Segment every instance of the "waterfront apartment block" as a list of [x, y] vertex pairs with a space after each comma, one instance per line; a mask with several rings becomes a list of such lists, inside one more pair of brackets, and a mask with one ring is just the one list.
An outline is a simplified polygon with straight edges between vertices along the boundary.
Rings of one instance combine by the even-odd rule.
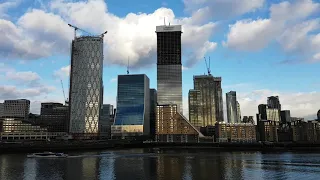
[[47, 128], [45, 128], [38, 126], [30, 124], [31, 123], [24, 122], [24, 118], [2, 118], [1, 127], [1, 140], [5, 141], [8, 140], [13, 141], [34, 140], [46, 140], [48, 137], [48, 133]]
[[30, 112], [30, 101], [26, 99], [18, 99], [16, 100], [5, 100], [4, 103], [4, 108], [3, 117], [10, 118], [21, 118], [24, 120], [28, 120], [28, 116]]
[[248, 123], [233, 123], [217, 122], [215, 125], [215, 141], [218, 142], [256, 142], [256, 128], [254, 124]]
[[70, 120], [69, 117], [69, 107], [64, 105], [60, 103], [46, 102], [48, 103], [41, 103], [40, 121], [39, 124], [48, 128], [48, 132], [68, 132], [69, 129], [68, 126]]
[[98, 136], [99, 124], [99, 119], [102, 101], [102, 93], [103, 87], [102, 83], [103, 65], [103, 37], [84, 36], [80, 37], [76, 37], [72, 42], [71, 55], [70, 89], [69, 94], [70, 102], [70, 133], [76, 138], [94, 138]]
[[259, 119], [259, 113], [257, 116], [257, 122], [258, 136], [258, 140], [261, 141], [274, 142], [278, 142], [278, 137], [279, 121], [263, 120]]
[[177, 105], [171, 104], [167, 104], [169, 105], [159, 105], [157, 106], [156, 129], [156, 141], [161, 142], [198, 142], [199, 140], [199, 136], [203, 138], [203, 136], [198, 129], [194, 126], [180, 113], [178, 111]]
[[291, 122], [292, 134], [292, 141], [297, 142], [308, 142], [312, 143], [316, 142], [320, 142], [320, 122], [316, 121], [307, 121], [307, 122], [300, 120], [295, 121]]
[[156, 26], [157, 40], [157, 96], [158, 104], [177, 104], [178, 108], [178, 112], [182, 112], [182, 74], [181, 51], [181, 39], [182, 29], [181, 25], [166, 25], [162, 26]]
[[150, 137], [150, 91], [149, 78], [144, 74], [133, 74], [131, 75], [119, 75], [118, 78], [117, 103], [117, 107], [114, 124], [112, 125], [111, 130], [112, 138], [115, 139], [122, 138], [120, 139], [135, 138], [138, 136]]

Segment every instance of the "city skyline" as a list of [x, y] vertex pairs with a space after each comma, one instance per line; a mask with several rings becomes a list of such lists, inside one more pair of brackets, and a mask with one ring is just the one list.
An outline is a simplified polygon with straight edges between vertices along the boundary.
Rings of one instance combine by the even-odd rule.
[[[150, 88], [156, 88], [156, 58], [155, 53], [156, 41], [155, 26], [164, 24], [164, 17], [166, 17], [166, 24], [171, 23], [172, 25], [181, 24], [183, 28], [182, 40], [183, 88], [183, 109], [188, 110], [188, 90], [192, 88], [193, 75], [203, 75], [206, 71], [203, 56], [211, 56], [213, 76], [221, 76], [223, 80], [222, 84], [223, 94], [231, 90], [236, 91], [241, 108], [242, 116], [256, 116], [258, 104], [266, 104], [266, 97], [276, 95], [280, 97], [283, 108], [291, 110], [292, 116], [311, 117], [305, 119], [314, 119], [320, 105], [319, 84], [317, 71], [320, 67], [318, 63], [306, 63], [298, 59], [312, 60], [316, 61], [318, 52], [307, 52], [308, 57], [302, 57], [295, 54], [289, 54], [291, 49], [298, 53], [306, 49], [292, 42], [290, 37], [299, 32], [299, 26], [311, 29], [312, 33], [302, 34], [304, 39], [297, 42], [306, 43], [312, 40], [313, 47], [318, 47], [319, 28], [314, 17], [318, 12], [316, 1], [293, 1], [284, 6], [280, 6], [279, 2], [267, 2], [254, 4], [246, 9], [233, 14], [212, 14], [213, 19], [195, 19], [195, 8], [203, 8], [207, 6], [212, 9], [219, 6], [214, 3], [206, 3], [192, 6], [192, 1], [177, 2], [175, 5], [170, 2], [165, 5], [158, 1], [154, 1], [150, 7], [141, 8], [144, 1], [136, 1], [134, 6], [129, 4], [125, 5], [129, 10], [118, 10], [114, 0], [105, 2], [99, 1], [86, 2], [83, 4], [71, 3], [64, 7], [65, 2], [54, 1], [50, 4], [29, 4], [25, 2], [13, 5], [5, 6], [4, 10], [0, 10], [1, 27], [18, 29], [17, 34], [9, 37], [20, 38], [22, 47], [12, 48], [13, 40], [4, 38], [7, 36], [0, 35], [9, 45], [5, 44], [4, 49], [0, 49], [1, 54], [0, 67], [0, 100], [24, 98], [31, 100], [31, 112], [40, 112], [40, 102], [64, 102], [60, 81], [61, 76], [67, 95], [69, 86], [67, 73], [70, 62], [69, 46], [73, 37], [73, 30], [66, 25], [75, 22], [77, 26], [97, 34], [106, 29], [111, 33], [105, 36], [105, 46], [119, 48], [121, 52], [105, 49], [104, 84], [104, 104], [112, 104], [116, 106], [116, 88], [117, 84], [114, 79], [119, 74], [125, 74], [128, 56], [130, 60], [130, 74], [146, 74], [150, 79]], [[67, 14], [63, 14], [76, 5], [80, 4], [84, 14], [86, 9], [92, 7], [99, 9], [98, 13], [109, 17], [112, 12], [117, 19], [111, 24], [91, 21], [97, 18], [89, 14], [87, 18], [71, 16], [77, 12], [71, 11]], [[264, 30], [270, 27], [269, 23], [280, 23], [273, 18], [280, 15], [272, 12], [289, 12], [304, 4], [309, 7], [314, 7], [296, 17], [278, 17], [281, 21], [290, 22], [286, 27], [270, 32]], [[241, 36], [248, 39], [236, 39], [237, 30], [243, 28], [254, 29], [255, 25], [261, 27], [262, 31], [251, 33], [255, 37]], [[57, 22], [55, 27], [45, 24], [39, 24], [36, 16], [52, 22]], [[136, 23], [132, 28], [129, 23], [139, 19], [146, 21], [145, 23]], [[266, 33], [266, 39], [260, 39], [259, 33]], [[236, 52], [237, 46], [242, 50], [249, 50], [249, 52]], [[136, 16], [131, 18], [126, 15], [132, 11]], [[56, 42], [53, 47], [45, 45], [52, 41]], [[221, 8], [228, 8], [228, 4], [218, 4]], [[125, 28], [113, 28], [119, 24], [124, 24]], [[33, 44], [29, 40], [35, 40], [44, 44]], [[259, 48], [260, 52], [251, 52], [252, 48]], [[136, 33], [127, 33], [126, 28], [131, 29]], [[291, 34], [287, 32], [289, 28], [296, 29]], [[282, 52], [278, 46], [290, 51]], [[31, 47], [43, 47], [41, 51], [35, 49]], [[20, 33], [25, 33], [26, 39], [22, 38]], [[267, 38], [275, 40], [267, 44]], [[24, 10], [24, 7], [31, 7], [29, 11]], [[117, 35], [126, 35], [120, 39]], [[204, 47], [205, 53], [199, 51]], [[16, 32], [8, 30], [4, 33]], [[226, 108], [224, 95], [223, 100]], [[53, 12], [53, 16], [48, 15]], [[296, 86], [299, 82], [300, 86]]]

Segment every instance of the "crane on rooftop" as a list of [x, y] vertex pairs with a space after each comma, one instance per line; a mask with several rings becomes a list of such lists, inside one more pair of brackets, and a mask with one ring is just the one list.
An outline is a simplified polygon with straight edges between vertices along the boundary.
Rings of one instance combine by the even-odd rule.
[[[74, 28], [74, 39], [76, 39], [76, 32], [79, 30], [88, 34], [92, 35], [92, 33], [90, 33], [80, 28], [70, 24], [67, 25], [73, 28]], [[105, 32], [99, 35], [100, 36], [103, 38], [104, 36], [108, 31], [105, 31]]]
[[210, 75], [211, 75], [210, 62], [210, 56], [209, 59], [209, 66], [207, 63], [206, 57], [204, 57], [207, 70], [209, 76]]

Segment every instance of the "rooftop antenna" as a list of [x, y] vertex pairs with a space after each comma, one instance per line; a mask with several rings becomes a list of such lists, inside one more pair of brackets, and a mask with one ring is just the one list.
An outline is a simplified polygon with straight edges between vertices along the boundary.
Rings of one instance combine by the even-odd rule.
[[127, 70], [127, 74], [129, 74], [129, 55], [128, 57], [128, 61]]

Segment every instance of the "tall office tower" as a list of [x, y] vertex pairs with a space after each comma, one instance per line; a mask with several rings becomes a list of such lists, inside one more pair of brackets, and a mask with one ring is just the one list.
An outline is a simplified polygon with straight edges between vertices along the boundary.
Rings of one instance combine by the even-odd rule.
[[40, 121], [40, 125], [42, 125], [47, 128], [49, 132], [68, 132], [69, 129], [68, 126], [70, 120], [69, 117], [69, 107], [64, 105], [60, 103], [55, 103], [50, 102], [46, 103], [41, 103]]
[[195, 127], [199, 129], [201, 128], [203, 124], [202, 116], [201, 95], [201, 91], [197, 90], [189, 90], [188, 99], [189, 115], [189, 119], [190, 123], [192, 123]]
[[227, 117], [228, 123], [241, 123], [238, 120], [237, 114], [238, 115], [237, 111], [237, 107], [236, 92], [235, 91], [231, 91], [227, 93], [226, 92], [226, 97], [227, 113]]
[[70, 132], [75, 136], [85, 137], [84, 138], [92, 136], [98, 136], [98, 130], [99, 126], [98, 124], [100, 113], [102, 100], [101, 95], [102, 97], [102, 85], [103, 63], [103, 37], [83, 36], [84, 37], [79, 37], [72, 41], [71, 58], [70, 88], [69, 98], [70, 100]]
[[267, 112], [266, 108], [267, 110], [267, 105], [265, 104], [262, 104], [258, 105], [258, 110], [259, 114], [258, 112], [259, 115], [256, 116], [259, 117], [259, 120], [267, 120]]
[[4, 113], [4, 103], [0, 103], [0, 118], [3, 117]]
[[4, 103], [4, 113], [3, 117], [10, 118], [20, 118], [24, 120], [28, 120], [28, 118], [30, 111], [30, 101], [26, 99], [18, 99], [16, 100], [5, 100]]
[[269, 108], [268, 105], [264, 104], [260, 104], [258, 107], [259, 115], [259, 119], [262, 120], [281, 121], [280, 120], [280, 114], [278, 109], [274, 108]]
[[223, 102], [222, 89], [221, 84], [222, 78], [220, 77], [214, 77], [215, 89], [214, 93], [215, 101], [216, 118], [218, 122], [222, 122], [224, 121], [223, 108]]
[[237, 116], [238, 122], [241, 122], [241, 112], [240, 105], [238, 101], [236, 101], [237, 105]]
[[150, 89], [150, 134], [153, 140], [155, 136], [156, 116], [157, 100], [157, 93], [156, 89]]
[[320, 122], [320, 109], [317, 113], [317, 120], [319, 120]]
[[182, 107], [182, 74], [181, 51], [181, 36], [182, 32], [181, 29], [181, 25], [173, 25], [169, 26], [164, 25], [164, 26], [156, 26], [157, 40], [157, 89], [158, 91], [157, 96], [158, 104], [178, 104], [178, 112], [182, 112], [183, 108]]
[[279, 98], [279, 96], [271, 96], [267, 98], [267, 104], [269, 108], [278, 109], [279, 109], [279, 111], [281, 110], [281, 106]]
[[111, 128], [112, 138], [116, 139], [121, 138], [128, 138], [138, 136], [150, 136], [150, 95], [149, 78], [144, 74], [136, 74], [134, 75], [119, 75], [118, 78], [117, 101], [117, 108], [114, 125]]

